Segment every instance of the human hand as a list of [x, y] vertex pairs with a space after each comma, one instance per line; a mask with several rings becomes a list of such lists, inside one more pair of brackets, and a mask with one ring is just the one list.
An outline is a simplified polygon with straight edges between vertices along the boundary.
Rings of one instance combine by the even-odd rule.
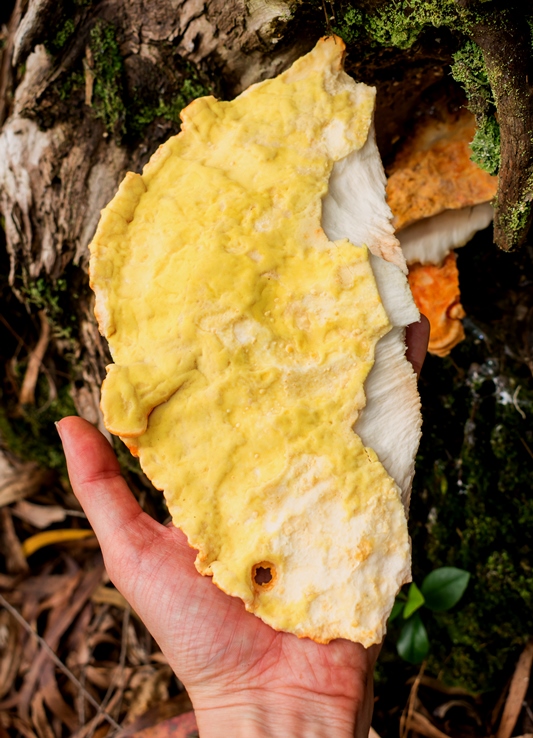
[[[68, 417], [57, 424], [63, 442], [72, 486], [100, 542], [109, 576], [139, 615], [160, 646], [173, 669], [185, 686], [193, 703], [202, 738], [231, 735], [251, 738], [284, 736], [312, 738], [355, 736], [366, 738], [370, 726], [373, 699], [372, 674], [379, 647], [364, 649], [361, 645], [340, 639], [325, 645], [274, 630], [246, 611], [242, 602], [223, 593], [206, 578], [198, 574], [194, 566], [196, 552], [188, 546], [185, 535], [178, 529], [161, 525], [143, 512], [121, 476], [118, 463], [109, 443], [93, 426], [80, 418]], [[410, 358], [417, 373], [422, 365], [428, 333], [421, 323], [410, 334]]]

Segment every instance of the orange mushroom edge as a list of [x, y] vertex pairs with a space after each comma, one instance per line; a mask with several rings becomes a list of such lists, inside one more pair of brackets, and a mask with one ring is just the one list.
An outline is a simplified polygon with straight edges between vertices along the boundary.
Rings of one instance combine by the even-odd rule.
[[415, 302], [420, 311], [427, 317], [430, 323], [430, 335], [428, 351], [440, 357], [446, 356], [464, 337], [464, 330], [461, 319], [465, 317], [465, 312], [460, 301], [459, 276], [456, 261], [456, 254], [452, 251], [441, 265], [429, 265], [416, 264], [410, 265], [408, 279]]

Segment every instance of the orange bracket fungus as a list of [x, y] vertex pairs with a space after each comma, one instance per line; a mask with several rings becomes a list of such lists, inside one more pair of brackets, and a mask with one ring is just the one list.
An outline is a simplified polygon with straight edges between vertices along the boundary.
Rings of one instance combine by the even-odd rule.
[[390, 170], [387, 188], [387, 199], [394, 215], [393, 221], [409, 270], [409, 281], [417, 307], [428, 317], [431, 327], [428, 351], [443, 357], [465, 336], [461, 321], [465, 314], [460, 302], [459, 278], [454, 250], [466, 244], [476, 232], [488, 226], [493, 216], [492, 200], [497, 191], [497, 179], [481, 169], [470, 158], [470, 144], [475, 132], [475, 118], [464, 108], [457, 114], [449, 113], [423, 120], [413, 135], [398, 153]]

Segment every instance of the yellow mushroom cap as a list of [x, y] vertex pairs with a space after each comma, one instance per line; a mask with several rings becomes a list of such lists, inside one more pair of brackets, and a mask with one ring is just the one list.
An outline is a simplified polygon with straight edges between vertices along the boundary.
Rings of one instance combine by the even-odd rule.
[[[324, 642], [341, 636], [368, 645], [381, 641], [397, 589], [410, 577], [410, 548], [402, 493], [407, 500], [420, 430], [419, 404], [414, 374], [404, 355], [403, 326], [419, 317], [405, 278], [405, 264], [385, 204], [384, 176], [371, 130], [375, 89], [354, 82], [342, 69], [344, 45], [335, 37], [325, 39], [281, 76], [253, 86], [230, 103], [202, 97], [183, 110], [183, 131], [163, 145], [140, 174], [129, 174], [106, 209], [91, 247], [91, 276], [100, 328], [108, 340], [114, 361], [102, 387], [102, 405], [107, 429], [123, 437], [156, 487], [163, 489], [171, 515], [197, 552], [196, 569], [273, 627]], [[397, 453], [398, 428], [406, 435], [402, 454]], [[365, 425], [364, 418], [377, 417], [377, 433]], [[381, 457], [366, 439], [376, 437]], [[399, 409], [397, 388], [404, 399]]]

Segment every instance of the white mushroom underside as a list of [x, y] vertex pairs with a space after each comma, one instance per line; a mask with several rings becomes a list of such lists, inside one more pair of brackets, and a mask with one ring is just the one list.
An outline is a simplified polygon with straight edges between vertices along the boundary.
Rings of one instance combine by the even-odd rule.
[[403, 229], [396, 234], [400, 242], [407, 264], [419, 263], [424, 264], [440, 264], [453, 249], [463, 246], [470, 241], [477, 231], [484, 229], [490, 224], [493, 218], [493, 206], [487, 202], [470, 207], [463, 208], [459, 210], [447, 210], [435, 216], [421, 220]]
[[421, 319], [402, 268], [402, 260], [389, 218], [391, 214], [384, 197], [385, 177], [372, 129], [364, 147], [334, 165], [327, 194], [323, 201], [322, 225], [330, 241], [347, 238], [356, 245], [366, 244], [372, 253], [371, 263], [382, 301], [393, 329], [377, 343], [374, 365], [365, 383], [366, 405], [354, 425], [354, 430], [366, 446], [373, 449], [390, 476], [394, 478], [401, 490], [404, 507], [408, 511], [411, 485], [414, 473], [414, 461], [421, 434], [420, 403], [413, 369], [405, 357], [405, 326]]

